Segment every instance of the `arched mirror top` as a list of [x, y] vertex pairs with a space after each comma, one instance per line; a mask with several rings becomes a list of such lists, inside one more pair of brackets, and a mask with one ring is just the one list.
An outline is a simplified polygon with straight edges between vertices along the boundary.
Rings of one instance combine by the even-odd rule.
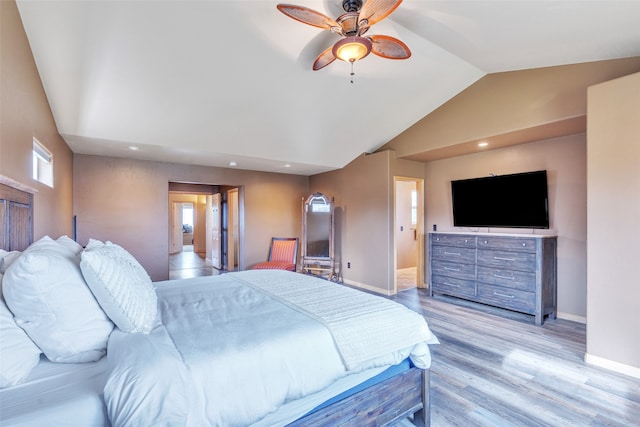
[[303, 263], [310, 262], [326, 262], [333, 263], [333, 200], [331, 200], [325, 195], [321, 193], [314, 193], [305, 200], [302, 218], [302, 237]]
[[321, 193], [317, 192], [308, 197], [305, 203], [305, 211], [307, 214], [312, 213], [332, 213], [333, 208], [333, 204], [331, 200], [325, 195]]

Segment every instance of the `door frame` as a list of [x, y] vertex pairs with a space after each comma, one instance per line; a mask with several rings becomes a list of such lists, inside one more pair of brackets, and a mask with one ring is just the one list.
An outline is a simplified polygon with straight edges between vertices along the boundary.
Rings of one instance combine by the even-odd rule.
[[222, 195], [219, 191], [218, 193], [210, 194], [206, 195], [206, 242], [206, 259], [211, 263], [213, 267], [219, 270], [222, 269], [222, 245], [221, 241], [222, 235], [221, 225], [222, 213]]
[[[184, 202], [180, 201], [172, 201], [170, 210], [169, 243], [169, 255], [180, 253], [183, 249], [182, 232], [182, 206]], [[176, 233], [179, 228], [180, 232], [180, 238], [178, 238]]]
[[418, 178], [399, 176], [394, 176], [393, 181], [393, 250], [393, 287], [392, 294], [397, 294], [397, 260], [398, 252], [396, 235], [399, 225], [396, 217], [397, 207], [397, 184], [399, 181], [408, 182], [414, 182], [416, 185], [417, 201], [417, 211], [416, 234], [417, 239], [416, 262], [416, 284], [418, 288], [425, 288], [424, 277], [424, 186], [424, 179]]
[[[180, 189], [169, 190], [169, 195], [174, 194], [179, 194], [199, 196], [205, 196], [205, 212], [207, 211], [206, 206], [206, 195], [228, 193], [231, 191], [237, 191], [237, 206], [235, 206], [237, 213], [237, 250], [238, 258], [236, 263], [238, 270], [243, 271], [246, 265], [245, 258], [245, 229], [244, 225], [245, 217], [245, 209], [244, 204], [245, 190], [243, 185], [219, 185], [199, 183], [184, 183], [186, 188]], [[203, 185], [220, 187], [218, 192], [205, 192], [188, 188], [189, 185]], [[169, 202], [169, 249], [171, 249], [171, 236], [173, 216], [173, 206]], [[205, 218], [205, 239], [209, 234], [208, 225]], [[174, 180], [169, 183], [182, 184]], [[227, 248], [221, 248], [221, 257], [223, 252]], [[176, 200], [173, 202], [184, 202], [181, 200]], [[206, 243], [205, 245], [205, 254], [206, 252]], [[191, 200], [183, 200], [189, 202]]]

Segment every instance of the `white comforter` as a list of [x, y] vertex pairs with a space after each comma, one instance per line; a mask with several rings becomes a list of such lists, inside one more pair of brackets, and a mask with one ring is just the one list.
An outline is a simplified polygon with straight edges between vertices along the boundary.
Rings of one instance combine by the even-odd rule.
[[[250, 425], [289, 401], [314, 393], [350, 373], [374, 367], [395, 364], [410, 355], [417, 366], [427, 368], [430, 362], [427, 344], [437, 342], [422, 317], [398, 304], [332, 283], [291, 272], [264, 270], [225, 274], [221, 276], [157, 283], [160, 322], [149, 335], [135, 335], [113, 330], [107, 353], [110, 374], [105, 388], [105, 403], [113, 426], [223, 426]], [[317, 301], [334, 301], [327, 305]]]

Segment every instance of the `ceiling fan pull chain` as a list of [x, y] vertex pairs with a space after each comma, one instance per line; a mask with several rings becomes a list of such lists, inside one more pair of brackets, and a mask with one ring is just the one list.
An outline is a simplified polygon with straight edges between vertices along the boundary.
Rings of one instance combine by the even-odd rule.
[[352, 61], [350, 62], [351, 66], [351, 74], [350, 72], [351, 79], [350, 81], [353, 85], [354, 81], [353, 77], [355, 74], [353, 69], [354, 67], [354, 62], [356, 61]]

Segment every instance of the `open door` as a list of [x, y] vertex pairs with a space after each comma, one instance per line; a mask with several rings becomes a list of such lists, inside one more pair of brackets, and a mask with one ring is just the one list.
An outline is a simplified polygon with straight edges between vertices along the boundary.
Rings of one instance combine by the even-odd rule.
[[239, 204], [238, 206], [239, 198], [238, 189], [236, 188], [228, 191], [228, 229], [227, 252], [227, 271], [235, 271], [238, 269], [239, 257]]
[[394, 219], [395, 230], [394, 234], [395, 238], [395, 268], [394, 293], [411, 288], [422, 287], [424, 262], [423, 257], [423, 179], [395, 177], [395, 212]]
[[170, 245], [170, 254], [180, 253], [183, 249], [183, 241], [182, 218], [182, 202], [173, 202], [171, 212], [171, 222]]
[[[194, 251], [207, 265], [219, 270], [233, 271], [244, 269], [244, 252], [243, 248], [244, 236], [243, 222], [244, 218], [244, 193], [242, 187], [187, 183], [169, 182], [169, 240], [170, 261], [176, 265], [180, 260], [177, 256], [186, 249], [181, 245], [188, 243], [183, 242], [183, 221], [188, 221], [188, 216], [182, 208], [188, 203], [193, 209], [194, 216], [193, 227], [193, 239]], [[170, 266], [170, 269], [179, 270], [184, 268]]]
[[208, 223], [207, 224], [208, 235], [207, 240], [207, 257], [215, 269], [222, 269], [221, 252], [221, 196], [218, 192], [217, 194], [209, 195], [207, 204], [209, 209], [209, 214], [207, 218]]

